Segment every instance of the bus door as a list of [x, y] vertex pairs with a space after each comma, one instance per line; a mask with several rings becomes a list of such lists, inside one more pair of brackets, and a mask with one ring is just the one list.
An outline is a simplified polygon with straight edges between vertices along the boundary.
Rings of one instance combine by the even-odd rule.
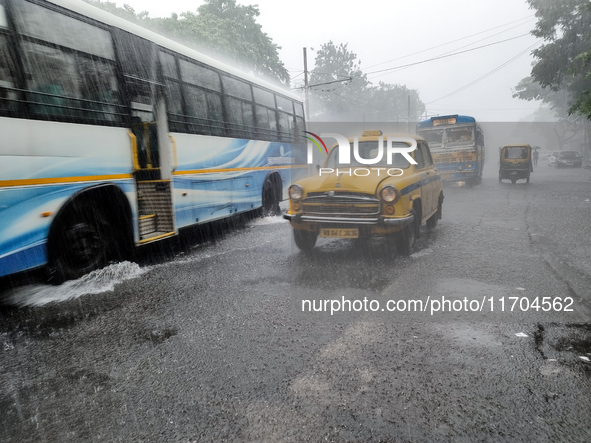
[[175, 234], [175, 223], [172, 199], [172, 162], [166, 112], [164, 85], [159, 82], [157, 51], [155, 44], [120, 30], [114, 30], [114, 37], [117, 42], [118, 54], [123, 76], [124, 92], [130, 111], [130, 135], [134, 174], [137, 192], [139, 243], [145, 243]]

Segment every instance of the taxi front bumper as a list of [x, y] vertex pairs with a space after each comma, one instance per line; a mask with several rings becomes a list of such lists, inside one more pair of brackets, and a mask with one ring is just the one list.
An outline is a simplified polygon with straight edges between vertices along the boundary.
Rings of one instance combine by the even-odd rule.
[[414, 219], [413, 213], [405, 217], [390, 218], [381, 216], [373, 218], [332, 217], [314, 216], [302, 214], [300, 213], [296, 214], [284, 213], [283, 218], [297, 224], [304, 223], [317, 223], [339, 225], [374, 225], [392, 228], [403, 228], [413, 223]]

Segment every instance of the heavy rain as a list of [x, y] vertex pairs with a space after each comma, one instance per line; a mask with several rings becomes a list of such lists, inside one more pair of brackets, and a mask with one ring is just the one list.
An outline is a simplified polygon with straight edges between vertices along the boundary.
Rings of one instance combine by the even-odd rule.
[[591, 56], [591, 4], [586, 0], [559, 3], [552, 0], [397, 4], [370, 2], [353, 10], [335, 2], [292, 4], [289, 19], [281, 2], [220, 0], [188, 1], [0, 0], [0, 440], [10, 442], [329, 441], [334, 442], [591, 441]]

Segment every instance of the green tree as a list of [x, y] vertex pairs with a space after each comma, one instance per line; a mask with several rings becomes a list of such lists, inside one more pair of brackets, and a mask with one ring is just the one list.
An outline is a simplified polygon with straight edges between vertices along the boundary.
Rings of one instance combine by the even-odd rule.
[[544, 40], [545, 44], [532, 52], [536, 60], [531, 73], [532, 81], [530, 87], [523, 89], [518, 86], [517, 97], [527, 99], [533, 94], [551, 100], [552, 92], [536, 91], [540, 87], [546, 90], [554, 91], [565, 90], [569, 93], [568, 106], [568, 113], [581, 113], [591, 119], [591, 5], [589, 0], [527, 0], [531, 8], [535, 10], [538, 21], [532, 34]]
[[309, 79], [309, 90], [311, 109], [311, 114], [318, 114], [337, 119], [343, 118], [365, 107], [369, 98], [367, 94], [368, 82], [366, 76], [361, 70], [357, 55], [349, 50], [346, 44], [335, 45], [331, 40], [327, 43], [322, 44], [316, 55], [314, 68]]
[[236, 0], [208, 0], [197, 8], [197, 13], [188, 11], [165, 18], [150, 18], [147, 12], [136, 13], [128, 4], [120, 8], [113, 2], [97, 0], [86, 0], [87, 2], [196, 49], [218, 59], [224, 59], [243, 69], [248, 70], [273, 82], [289, 85], [289, 74], [278, 54], [279, 48], [262, 29], [261, 25], [255, 21], [260, 14], [258, 6], [254, 5], [245, 6], [236, 4]]
[[540, 100], [549, 105], [552, 113], [559, 120], [552, 123], [552, 130], [556, 137], [557, 143], [557, 147], [562, 150], [567, 143], [572, 140], [577, 138], [585, 127], [584, 121], [584, 116], [573, 113], [569, 114], [570, 104], [570, 93], [566, 85], [553, 89], [548, 87], [544, 88], [531, 77], [526, 77], [520, 81], [515, 90], [513, 97], [517, 97], [528, 101], [535, 100]]
[[365, 113], [372, 119], [380, 121], [385, 119], [395, 121], [403, 121], [408, 119], [409, 115], [409, 104], [408, 100], [410, 95], [410, 121], [417, 121], [425, 111], [425, 105], [420, 99], [419, 94], [417, 90], [409, 89], [404, 85], [396, 85], [379, 82], [377, 87], [371, 88], [371, 109]]
[[354, 52], [350, 51], [347, 44], [336, 45], [330, 41], [321, 46], [316, 55], [314, 68], [309, 79], [309, 90], [311, 114], [316, 118], [326, 120], [357, 120], [364, 119], [368, 121], [405, 121], [408, 117], [408, 96], [411, 95], [411, 119], [416, 120], [426, 107], [419, 97], [418, 91], [409, 89], [402, 85], [395, 85], [379, 82], [378, 86], [372, 86], [361, 68], [361, 63]]

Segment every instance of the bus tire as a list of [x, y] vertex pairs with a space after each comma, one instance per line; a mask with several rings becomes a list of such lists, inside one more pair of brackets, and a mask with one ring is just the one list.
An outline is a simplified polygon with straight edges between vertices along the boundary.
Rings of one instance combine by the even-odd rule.
[[397, 250], [400, 255], [405, 256], [409, 256], [415, 251], [417, 243], [418, 233], [420, 226], [420, 222], [418, 213], [413, 209], [412, 213], [414, 217], [413, 222], [397, 234]]
[[511, 182], [512, 184], [516, 184], [517, 179], [513, 178], [511, 178]]
[[313, 233], [308, 231], [293, 229], [293, 234], [295, 243], [298, 248], [304, 252], [308, 252], [312, 250], [316, 243], [318, 235], [317, 233]]
[[113, 250], [114, 240], [109, 233], [108, 219], [101, 210], [86, 202], [75, 205], [59, 219], [60, 224], [55, 234], [55, 238], [52, 242], [53, 248], [52, 254], [54, 258], [52, 264], [55, 271], [55, 283], [60, 283], [66, 280], [76, 279], [107, 264]]
[[279, 205], [280, 200], [278, 187], [274, 181], [271, 176], [267, 176], [263, 185], [262, 196], [262, 216], [276, 216], [281, 214], [280, 210]]

